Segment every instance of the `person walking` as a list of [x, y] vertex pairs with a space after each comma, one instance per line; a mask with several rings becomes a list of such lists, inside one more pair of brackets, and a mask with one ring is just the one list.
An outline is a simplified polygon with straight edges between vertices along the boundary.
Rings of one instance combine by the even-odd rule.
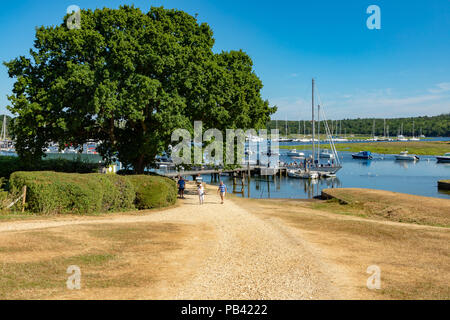
[[226, 198], [227, 189], [226, 185], [221, 181], [217, 192], [220, 193], [221, 203], [222, 204], [224, 204], [225, 196]]
[[205, 192], [203, 184], [202, 183], [198, 185], [197, 190], [199, 197], [200, 206], [201, 204], [202, 206], [204, 202]]
[[179, 194], [181, 199], [185, 199], [184, 194], [185, 189], [186, 185], [186, 181], [182, 178], [184, 177], [180, 177], [178, 181], [178, 186]]

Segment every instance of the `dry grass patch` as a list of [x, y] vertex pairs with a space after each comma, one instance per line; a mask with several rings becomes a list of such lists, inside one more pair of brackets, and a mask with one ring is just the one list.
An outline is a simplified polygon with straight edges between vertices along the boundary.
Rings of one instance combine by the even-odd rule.
[[[209, 234], [207, 230], [201, 226], [195, 227], [187, 224], [162, 223], [127, 223], [68, 226], [39, 231], [0, 233], [0, 299], [119, 299], [164, 298], [168, 290], [162, 283], [182, 283], [189, 278], [189, 271], [178, 270], [180, 262], [195, 265], [200, 262], [201, 257], [205, 254], [203, 248], [193, 237]], [[72, 265], [80, 266], [82, 274], [82, 290], [71, 291], [66, 288], [67, 268]]]
[[387, 191], [364, 189], [330, 189], [322, 191], [323, 193], [338, 200], [343, 205], [341, 206], [335, 201], [320, 204], [315, 208], [336, 211], [346, 210], [350, 213], [362, 215], [373, 218], [378, 218], [391, 221], [403, 222], [435, 226], [450, 227], [450, 200], [425, 197], [398, 193]]
[[[280, 219], [298, 230], [300, 235], [311, 243], [319, 250], [324, 259], [332, 265], [337, 265], [350, 274], [352, 281], [349, 285], [357, 288], [360, 296], [354, 298], [383, 299], [450, 299], [450, 229], [437, 228], [363, 219], [358, 217], [338, 215], [308, 208], [314, 206], [314, 202], [269, 200], [265, 201], [243, 200], [242, 205], [255, 214], [267, 219]], [[382, 271], [382, 291], [371, 291], [367, 289], [366, 282], [369, 275], [365, 272], [370, 265], [378, 265]]]

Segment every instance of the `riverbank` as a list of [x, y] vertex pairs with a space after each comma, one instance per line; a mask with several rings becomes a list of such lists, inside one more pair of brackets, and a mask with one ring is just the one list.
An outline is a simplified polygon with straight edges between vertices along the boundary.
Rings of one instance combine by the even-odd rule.
[[337, 202], [330, 201], [321, 207], [325, 209], [327, 205], [332, 210], [340, 209], [352, 214], [374, 219], [379, 219], [398, 222], [403, 222], [434, 226], [450, 227], [450, 200], [430, 198], [387, 191], [364, 189], [328, 189], [322, 191], [322, 197], [330, 199], [334, 199], [341, 204], [334, 207], [332, 204]]
[[[327, 205], [327, 201], [273, 200], [243, 199], [230, 195], [224, 205], [220, 204], [216, 188], [208, 185], [205, 205], [199, 207], [194, 184], [189, 183], [186, 200], [178, 200], [178, 206], [161, 211], [146, 211], [139, 213], [93, 217], [57, 217], [32, 221], [0, 221], [0, 298], [5, 299], [392, 299], [450, 299], [450, 274], [447, 247], [450, 240], [450, 229], [387, 221], [376, 220], [318, 207]], [[82, 290], [66, 290], [67, 268], [71, 265], [78, 265], [82, 272]], [[366, 269], [374, 264], [381, 268], [381, 290], [369, 290], [366, 285], [368, 276]]]
[[[410, 141], [406, 142], [378, 142], [356, 143], [337, 143], [336, 146], [337, 151], [344, 151], [356, 153], [360, 151], [368, 151], [379, 154], [398, 154], [403, 151], [407, 150], [411, 154], [431, 156], [440, 155], [450, 152], [450, 142], [446, 141]], [[280, 146], [280, 149], [294, 149], [296, 148], [300, 150], [305, 149], [312, 149], [312, 145], [300, 145], [298, 146]], [[327, 144], [323, 143], [324, 144], [323, 148], [329, 148]]]

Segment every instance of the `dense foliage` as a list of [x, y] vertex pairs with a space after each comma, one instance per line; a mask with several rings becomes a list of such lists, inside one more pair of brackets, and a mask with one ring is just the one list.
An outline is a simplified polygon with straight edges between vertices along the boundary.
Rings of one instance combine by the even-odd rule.
[[[450, 137], [450, 114], [443, 115], [430, 117], [425, 116], [423, 117], [386, 119], [386, 125], [389, 132], [390, 136], [397, 136], [403, 124], [403, 134], [406, 136], [413, 136], [413, 120], [415, 129], [415, 136], [422, 134], [429, 137]], [[345, 119], [340, 122], [330, 121], [328, 123], [332, 131], [336, 136], [336, 127], [339, 135], [361, 134], [371, 136], [373, 131], [373, 126], [374, 118], [370, 119]], [[304, 129], [303, 120], [300, 124], [300, 130], [298, 121], [288, 121], [288, 134], [304, 134]], [[384, 119], [375, 119], [375, 135], [380, 136], [384, 136]], [[278, 121], [278, 127], [281, 135], [285, 135], [286, 131], [284, 121]], [[306, 134], [311, 134], [311, 121], [306, 121]], [[276, 121], [271, 121], [267, 124], [269, 129], [276, 129]], [[323, 134], [323, 123], [322, 126], [321, 124]]]
[[21, 159], [41, 159], [43, 149], [51, 140], [63, 145], [70, 143], [78, 146], [89, 140], [102, 141], [99, 151], [106, 160], [117, 158], [126, 166], [132, 167], [139, 173], [153, 163], [156, 155], [167, 149], [174, 128], [184, 128], [193, 131], [193, 121], [202, 120], [205, 128], [215, 128], [222, 130], [229, 128], [256, 128], [265, 127], [271, 113], [276, 110], [261, 98], [262, 83], [252, 70], [253, 63], [249, 56], [242, 51], [221, 52], [217, 54], [212, 51], [214, 40], [211, 28], [205, 23], [199, 24], [196, 18], [182, 11], [153, 8], [147, 13], [131, 6], [124, 6], [116, 9], [81, 10], [81, 28], [69, 30], [66, 25], [67, 15], [62, 25], [37, 28], [34, 46], [31, 51], [31, 58], [22, 56], [6, 63], [10, 77], [16, 78], [9, 110], [16, 116], [12, 133], [16, 141], [16, 149]]
[[16, 172], [11, 175], [10, 182], [10, 193], [16, 196], [20, 194], [23, 186], [27, 186], [26, 209], [31, 212], [46, 214], [86, 214], [115, 212], [145, 208], [159, 208], [175, 204], [177, 194], [174, 182], [166, 178], [150, 176], [128, 176], [93, 174], [73, 174], [50, 172]]
[[163, 177], [142, 175], [136, 176], [126, 176], [134, 185], [136, 193], [135, 207], [139, 210], [143, 210], [166, 207], [176, 203], [177, 191], [177, 187], [175, 182], [169, 179]]
[[37, 160], [31, 163], [22, 161], [16, 157], [4, 156], [0, 156], [0, 178], [4, 178], [8, 179], [13, 172], [20, 171], [52, 171], [70, 173], [93, 173], [99, 171], [99, 166], [98, 164], [75, 160], [55, 159], [45, 159]]
[[0, 177], [0, 210], [3, 210], [6, 205], [6, 200], [8, 196], [8, 192], [5, 190], [4, 189], [5, 186], [4, 185], [7, 179]]

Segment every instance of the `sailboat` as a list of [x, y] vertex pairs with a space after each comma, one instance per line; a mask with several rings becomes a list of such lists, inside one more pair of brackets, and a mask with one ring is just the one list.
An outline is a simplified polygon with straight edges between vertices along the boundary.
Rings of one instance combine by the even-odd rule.
[[6, 119], [6, 115], [4, 115], [3, 118], [2, 127], [0, 135], [0, 151], [4, 152], [11, 153], [15, 152], [13, 144], [13, 142], [7, 138], [7, 132]]
[[409, 140], [408, 139], [404, 137], [403, 132], [403, 122], [401, 125], [401, 129], [400, 133], [397, 138], [398, 142], [399, 141], [405, 142]]
[[[332, 135], [323, 111], [319, 104], [318, 109], [318, 119], [319, 117], [318, 127], [319, 139], [317, 139], [317, 147], [316, 149], [315, 126], [316, 122], [315, 113], [315, 80], [312, 78], [312, 154], [309, 165], [307, 165], [305, 169], [291, 171], [289, 175], [293, 177], [313, 179], [316, 175], [325, 176], [335, 175], [342, 167], [337, 153]], [[326, 153], [333, 156], [326, 157], [329, 159], [327, 164], [321, 164], [320, 139], [320, 116], [323, 115], [323, 121], [326, 135], [330, 145], [331, 152]], [[332, 160], [333, 163], [328, 162]]]
[[411, 137], [410, 141], [420, 141], [420, 139], [415, 137], [415, 123], [413, 119], [413, 126], [412, 139]]

